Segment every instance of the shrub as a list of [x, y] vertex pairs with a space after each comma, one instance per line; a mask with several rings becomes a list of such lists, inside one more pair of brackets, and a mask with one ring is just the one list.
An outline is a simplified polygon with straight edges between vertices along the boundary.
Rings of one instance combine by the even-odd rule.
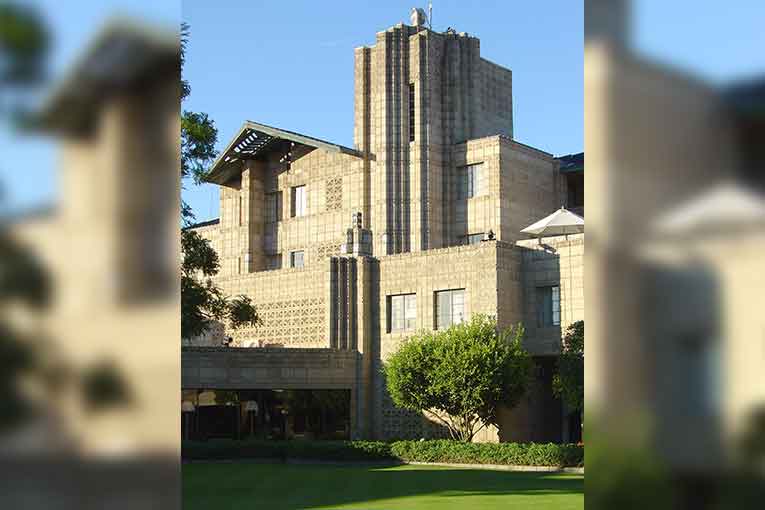
[[419, 441], [407, 440], [387, 442], [377, 441], [316, 441], [212, 440], [207, 442], [195, 442], [187, 441], [183, 443], [182, 455], [185, 460], [258, 459], [277, 459], [283, 461], [289, 459], [333, 461], [341, 462], [364, 461], [440, 462], [445, 463], [513, 465], [532, 466], [581, 466], [584, 462], [584, 450], [582, 446], [571, 444], [537, 443], [469, 443], [451, 440], [437, 440]]
[[525, 392], [529, 379], [531, 364], [529, 355], [522, 347], [523, 328], [519, 325], [514, 329], [500, 331], [494, 319], [478, 314], [468, 322], [454, 325], [443, 331], [423, 331], [410, 338], [389, 358], [384, 367], [387, 388], [394, 403], [399, 407], [428, 414], [448, 430], [451, 438], [469, 442], [484, 426], [497, 423], [497, 411], [501, 406], [514, 407]]
[[584, 410], [584, 321], [578, 321], [571, 324], [567, 329], [562, 345], [562, 350], [557, 361], [557, 371], [553, 379], [553, 390], [555, 395], [563, 400], [570, 409], [580, 412]]
[[396, 441], [391, 444], [391, 451], [397, 459], [410, 462], [441, 462], [450, 463], [542, 466], [572, 466], [583, 465], [583, 447], [571, 444], [539, 443], [468, 443], [446, 440], [432, 440], [430, 441]]

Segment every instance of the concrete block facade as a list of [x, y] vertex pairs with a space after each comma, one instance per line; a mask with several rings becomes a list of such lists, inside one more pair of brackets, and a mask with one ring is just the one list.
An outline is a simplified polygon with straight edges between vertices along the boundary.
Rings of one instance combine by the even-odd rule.
[[[186, 345], [220, 345], [221, 336], [232, 336], [234, 346], [267, 349], [329, 349], [357, 354], [356, 377], [350, 388], [358, 402], [353, 435], [388, 439], [439, 435], [438, 427], [419, 415], [395, 408], [387, 395], [380, 367], [403, 340], [418, 330], [438, 328], [448, 302], [450, 320], [466, 320], [475, 312], [495, 316], [503, 328], [523, 322], [527, 330], [526, 347], [536, 355], [554, 355], [560, 347], [560, 329], [581, 314], [582, 241], [556, 241], [556, 255], [573, 248], [555, 272], [547, 260], [559, 258], [521, 239], [520, 229], [560, 208], [566, 181], [560, 178], [558, 161], [551, 155], [513, 140], [512, 72], [480, 57], [480, 40], [460, 32], [437, 33], [420, 26], [397, 25], [377, 34], [373, 46], [355, 48], [355, 101], [354, 148], [346, 148], [284, 130], [248, 123], [212, 168], [213, 181], [221, 185], [219, 222], [201, 226], [196, 230], [210, 241], [221, 257], [221, 271], [216, 280], [229, 295], [245, 294], [255, 302], [263, 324], [230, 332], [224, 325], [201, 339], [186, 339]], [[560, 323], [547, 334], [527, 325], [536, 316], [534, 290], [540, 284], [559, 287]], [[536, 425], [528, 413], [508, 412], [507, 422], [533, 438]], [[524, 437], [496, 430], [486, 430], [479, 439], [489, 441]], [[405, 309], [402, 323], [393, 324], [393, 309]], [[272, 388], [282, 383], [274, 378]]]

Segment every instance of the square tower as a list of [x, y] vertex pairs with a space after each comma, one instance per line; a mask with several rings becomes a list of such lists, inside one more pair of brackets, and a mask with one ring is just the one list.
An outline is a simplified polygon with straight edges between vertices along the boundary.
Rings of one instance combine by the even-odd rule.
[[375, 254], [380, 255], [447, 247], [451, 238], [447, 231], [453, 220], [448, 198], [453, 195], [457, 170], [452, 161], [452, 147], [467, 140], [497, 135], [513, 138], [512, 72], [480, 57], [480, 39], [450, 29], [441, 34], [424, 27], [399, 24], [377, 34], [375, 45], [355, 49], [355, 118], [354, 141], [357, 149], [370, 155], [371, 194], [370, 215]]

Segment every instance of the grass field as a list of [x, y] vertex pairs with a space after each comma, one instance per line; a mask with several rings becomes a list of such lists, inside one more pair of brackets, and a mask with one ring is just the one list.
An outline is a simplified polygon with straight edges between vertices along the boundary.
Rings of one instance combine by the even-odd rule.
[[285, 510], [304, 509], [411, 510], [526, 509], [580, 509], [584, 507], [583, 476], [568, 474], [528, 473], [418, 466], [368, 467], [272, 464], [240, 463], [195, 463], [183, 465], [183, 510], [252, 509]]

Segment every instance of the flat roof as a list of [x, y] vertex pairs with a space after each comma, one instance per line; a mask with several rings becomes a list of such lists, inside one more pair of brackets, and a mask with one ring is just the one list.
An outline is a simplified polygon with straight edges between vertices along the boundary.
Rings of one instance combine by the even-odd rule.
[[242, 171], [243, 161], [252, 160], [277, 148], [279, 140], [288, 141], [306, 146], [323, 149], [327, 151], [346, 154], [357, 157], [363, 157], [361, 152], [347, 147], [303, 134], [247, 120], [214, 162], [208, 174], [204, 180], [211, 183], [224, 184]]
[[571, 173], [575, 172], [584, 171], [584, 152], [566, 155], [557, 158], [560, 162], [560, 173]]
[[204, 227], [218, 225], [220, 222], [220, 218], [215, 218], [209, 220], [198, 222], [188, 226], [184, 227], [183, 230], [191, 230]]

